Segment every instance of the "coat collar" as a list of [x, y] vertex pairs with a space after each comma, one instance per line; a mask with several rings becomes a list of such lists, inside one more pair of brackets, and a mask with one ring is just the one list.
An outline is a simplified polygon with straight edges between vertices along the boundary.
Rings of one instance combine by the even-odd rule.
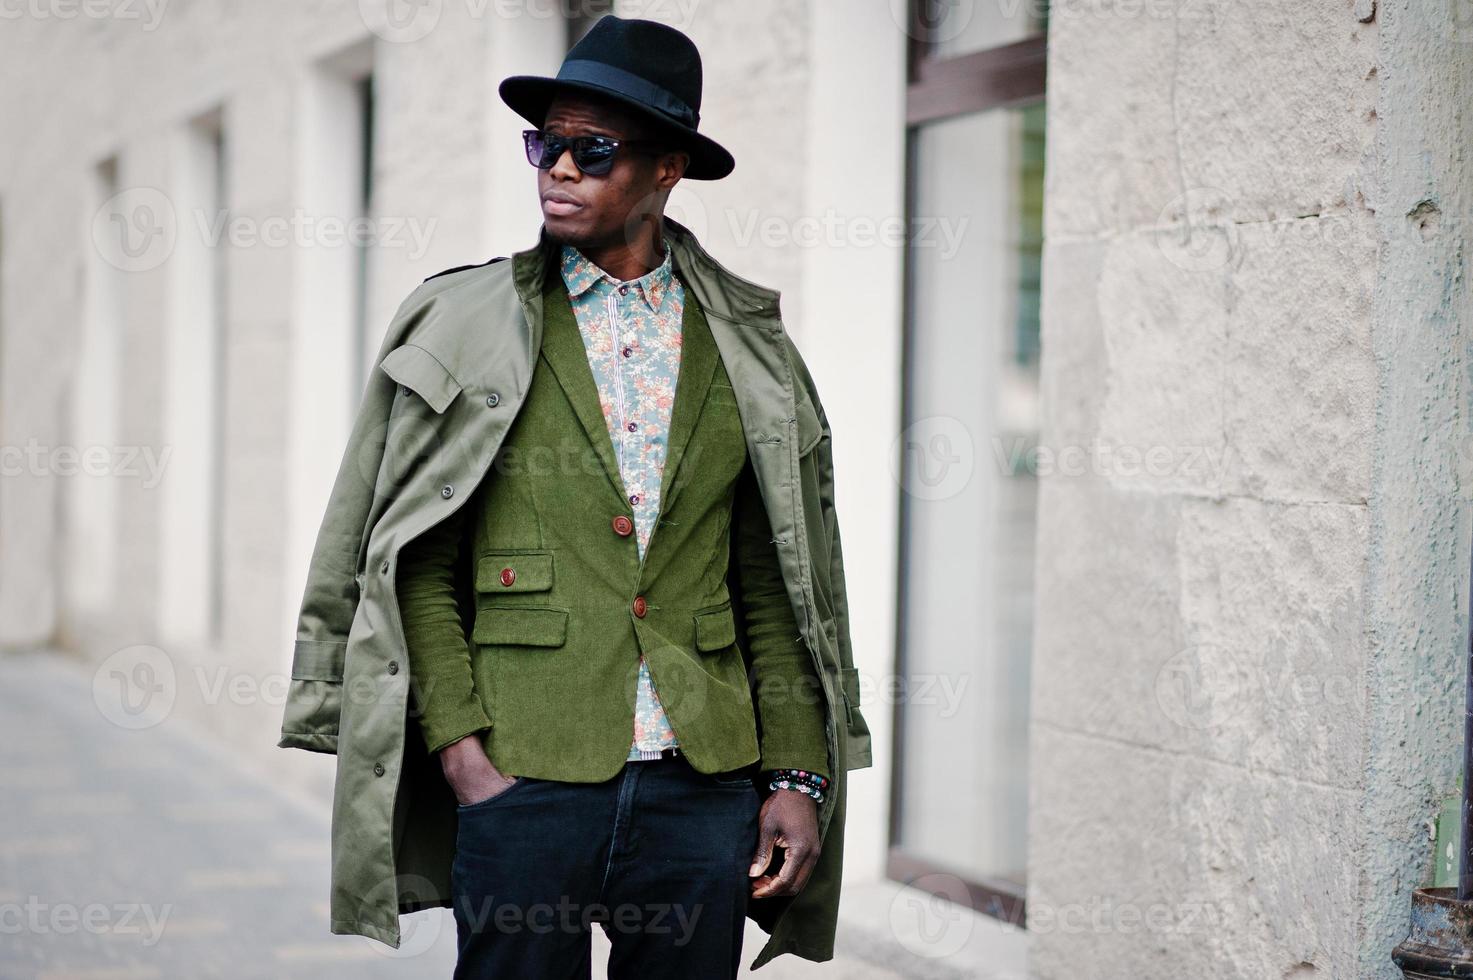
[[[503, 398], [528, 388], [543, 343], [545, 291], [549, 281], [557, 281], [561, 243], [549, 238], [543, 225], [537, 245], [512, 254], [507, 262], [496, 261], [426, 281], [418, 304], [398, 319], [404, 330], [394, 342], [418, 347], [457, 388], [469, 391], [477, 399], [494, 394]], [[694, 299], [706, 321], [718, 355], [733, 378], [749, 437], [761, 440], [785, 428], [796, 414], [801, 428], [812, 411], [794, 407], [794, 398], [806, 403], [801, 387], [796, 388], [783, 345], [778, 292], [745, 280], [723, 267], [704, 250], [689, 229], [667, 216], [663, 219], [673, 272], [684, 284], [687, 303]], [[520, 329], [496, 329], [486, 326], [513, 319], [520, 310]], [[671, 424], [678, 427], [684, 424], [677, 413]]]
[[[774, 329], [778, 326], [780, 293], [744, 279], [729, 271], [707, 253], [690, 230], [666, 214], [663, 218], [664, 237], [670, 248], [674, 271], [694, 294], [707, 317], [715, 316], [736, 324]], [[516, 290], [526, 311], [540, 313], [542, 286], [550, 264], [554, 267], [559, 260], [561, 244], [550, 238], [544, 224], [540, 230], [538, 244], [511, 256]]]

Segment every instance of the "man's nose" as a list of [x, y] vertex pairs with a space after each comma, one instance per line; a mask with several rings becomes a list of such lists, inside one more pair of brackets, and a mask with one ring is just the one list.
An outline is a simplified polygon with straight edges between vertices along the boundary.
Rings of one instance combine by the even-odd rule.
[[576, 180], [581, 176], [581, 172], [573, 161], [571, 149], [565, 149], [551, 170], [551, 175], [557, 179], [568, 180]]

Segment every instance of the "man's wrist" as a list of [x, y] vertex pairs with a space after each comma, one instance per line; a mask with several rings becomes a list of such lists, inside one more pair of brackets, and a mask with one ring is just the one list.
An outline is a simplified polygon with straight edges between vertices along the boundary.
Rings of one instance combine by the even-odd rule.
[[777, 768], [763, 771], [763, 775], [769, 790], [786, 790], [799, 792], [809, 796], [816, 802], [821, 802], [829, 788], [830, 780], [822, 774], [807, 770], [795, 768]]

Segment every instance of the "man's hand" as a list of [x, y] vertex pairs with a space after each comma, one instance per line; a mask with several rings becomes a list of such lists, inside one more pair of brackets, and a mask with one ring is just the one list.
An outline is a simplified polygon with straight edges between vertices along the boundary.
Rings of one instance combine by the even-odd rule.
[[[820, 853], [817, 804], [809, 795], [795, 791], [779, 789], [772, 792], [762, 805], [759, 816], [759, 841], [748, 876], [757, 879], [752, 883], [751, 898], [762, 898], [785, 895], [795, 895], [802, 890], [816, 867]], [[777, 875], [763, 874], [770, 865], [774, 846], [784, 848], [783, 863]]]
[[459, 802], [463, 805], [481, 802], [504, 791], [517, 781], [518, 776], [509, 778], [498, 771], [487, 756], [476, 732], [444, 747], [439, 753], [443, 771]]

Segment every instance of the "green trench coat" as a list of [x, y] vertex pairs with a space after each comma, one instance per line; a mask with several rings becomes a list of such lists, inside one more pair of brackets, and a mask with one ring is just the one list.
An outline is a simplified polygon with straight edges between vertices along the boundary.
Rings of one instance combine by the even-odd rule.
[[[280, 746], [337, 754], [332, 820], [331, 931], [368, 936], [398, 948], [401, 913], [447, 905], [456, 829], [455, 800], [409, 714], [410, 680], [394, 576], [401, 547], [467, 502], [487, 472], [522, 403], [542, 340], [541, 284], [555, 248], [543, 228], [537, 245], [510, 258], [433, 277], [414, 290], [395, 314], [368, 381], [315, 544], [299, 616]], [[689, 230], [666, 216], [664, 225], [678, 271], [703, 308], [734, 389], [753, 467], [778, 548], [780, 566], [799, 628], [823, 682], [831, 791], [818, 809], [823, 848], [818, 867], [800, 895], [751, 900], [748, 913], [771, 937], [750, 966], [752, 970], [786, 951], [817, 962], [832, 958], [841, 878], [847, 771], [872, 765], [869, 730], [860, 710], [834, 491], [830, 429], [811, 376], [781, 322], [777, 293], [733, 275], [707, 254]], [[422, 396], [419, 411], [390, 416], [400, 384]]]

